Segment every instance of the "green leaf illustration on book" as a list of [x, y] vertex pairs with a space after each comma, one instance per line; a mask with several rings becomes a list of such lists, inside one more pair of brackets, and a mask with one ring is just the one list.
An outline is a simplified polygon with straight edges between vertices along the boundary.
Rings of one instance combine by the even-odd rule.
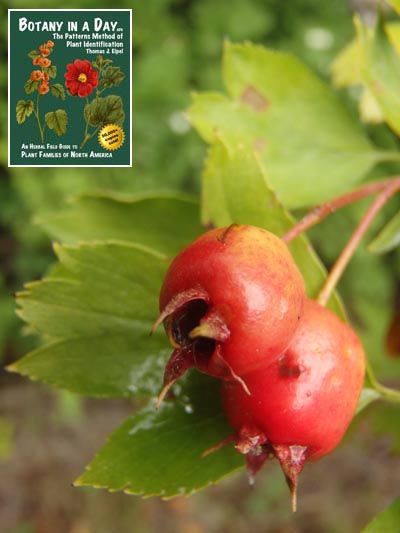
[[31, 79], [29, 79], [24, 85], [24, 87], [26, 94], [31, 94], [35, 92], [38, 88], [39, 86], [39, 82]]
[[114, 67], [110, 66], [105, 70], [103, 80], [102, 78], [101, 85], [104, 87], [109, 88], [115, 86], [119, 86], [125, 77], [125, 76], [121, 70], [120, 67]]
[[65, 100], [66, 96], [64, 86], [58, 83], [56, 84], [54, 84], [51, 88], [51, 92], [54, 96], [63, 100]]
[[17, 102], [16, 111], [16, 117], [18, 124], [22, 124], [32, 113], [34, 109], [34, 104], [32, 100], [20, 100]]
[[125, 117], [122, 100], [119, 96], [114, 95], [110, 95], [106, 97], [99, 97], [95, 99], [89, 104], [86, 105], [84, 111], [85, 119], [91, 126], [98, 127], [111, 123], [113, 124], [122, 125]]
[[57, 111], [51, 112], [46, 113], [45, 118], [46, 123], [48, 127], [54, 131], [56, 135], [61, 136], [66, 133], [66, 128], [68, 121], [67, 113], [63, 109], [58, 109]]
[[18, 124], [23, 124], [28, 117], [33, 113], [36, 119], [42, 143], [44, 143], [44, 137], [46, 126], [60, 136], [66, 134], [66, 127], [68, 120], [66, 111], [61, 109], [51, 112], [46, 113], [44, 122], [40, 113], [40, 98], [49, 93], [58, 98], [65, 100], [65, 89], [60, 83], [50, 84], [50, 79], [56, 78], [57, 74], [57, 68], [48, 57], [53, 53], [54, 42], [48, 39], [47, 43], [40, 45], [38, 50], [31, 50], [27, 55], [31, 59], [35, 69], [31, 71], [29, 79], [24, 83], [24, 89], [26, 94], [34, 94], [37, 90], [36, 104], [31, 100], [19, 100], [16, 105], [16, 119]]

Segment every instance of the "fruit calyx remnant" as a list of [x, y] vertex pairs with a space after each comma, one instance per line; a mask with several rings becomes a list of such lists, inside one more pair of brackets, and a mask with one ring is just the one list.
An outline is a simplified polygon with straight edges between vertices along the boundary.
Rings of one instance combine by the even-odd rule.
[[229, 443], [234, 442], [236, 450], [245, 456], [248, 479], [251, 486], [253, 486], [256, 475], [267, 460], [275, 458], [279, 461], [291, 494], [291, 501], [292, 511], [296, 513], [297, 505], [297, 492], [298, 478], [304, 467], [307, 457], [307, 447], [298, 445], [276, 444], [269, 442], [267, 436], [254, 425], [250, 424], [245, 424], [241, 428], [202, 454], [202, 458], [216, 451]]
[[243, 380], [237, 375], [226, 361], [221, 353], [220, 344], [229, 339], [230, 331], [216, 310], [209, 310], [209, 299], [207, 293], [200, 287], [177, 293], [163, 310], [152, 328], [151, 334], [162, 321], [167, 334], [174, 349], [166, 365], [164, 376], [164, 385], [157, 401], [158, 408], [172, 385], [190, 368], [195, 366], [200, 370], [214, 376], [239, 381], [248, 393], [248, 390]]

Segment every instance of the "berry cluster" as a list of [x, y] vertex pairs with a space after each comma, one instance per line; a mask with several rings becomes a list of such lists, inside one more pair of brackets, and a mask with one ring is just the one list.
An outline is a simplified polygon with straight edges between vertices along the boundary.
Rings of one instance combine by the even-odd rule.
[[296, 508], [297, 479], [306, 461], [318, 459], [328, 453], [340, 442], [354, 414], [363, 383], [365, 370], [365, 355], [362, 345], [353, 330], [332, 312], [306, 296], [302, 277], [285, 243], [276, 236], [261, 228], [236, 224], [228, 227], [211, 230], [193, 242], [174, 259], [166, 275], [160, 296], [160, 315], [153, 329], [163, 322], [174, 350], [166, 366], [163, 389], [159, 397], [159, 404], [173, 383], [189, 368], [193, 367], [222, 380], [222, 404], [228, 420], [235, 431], [206, 454], [233, 440], [237, 450], [245, 455], [248, 473], [251, 482], [267, 458], [277, 457], [292, 493], [292, 509]]
[[30, 75], [30, 79], [35, 82], [39, 82], [37, 89], [40, 94], [44, 95], [48, 93], [50, 89], [49, 84], [49, 80], [48, 69], [51, 65], [51, 61], [48, 57], [53, 50], [54, 44], [50, 39], [47, 43], [43, 44], [39, 47], [40, 54], [33, 58], [32, 62], [34, 66], [38, 66], [42, 69], [38, 70], [33, 70]]

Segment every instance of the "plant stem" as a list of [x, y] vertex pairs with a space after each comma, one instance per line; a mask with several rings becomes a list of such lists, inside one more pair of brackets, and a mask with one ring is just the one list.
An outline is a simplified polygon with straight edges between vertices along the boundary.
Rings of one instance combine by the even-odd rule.
[[345, 206], [368, 196], [386, 189], [392, 183], [400, 183], [400, 177], [396, 175], [396, 177], [380, 180], [376, 182], [368, 183], [359, 188], [344, 194], [330, 201], [316, 207], [311, 211], [282, 237], [283, 242], [288, 243], [304, 232], [320, 222], [329, 215], [339, 209]]
[[377, 161], [380, 162], [399, 162], [400, 160], [400, 152], [398, 151], [383, 151], [381, 152], [376, 152], [377, 156]]
[[[84, 137], [82, 142], [80, 145], [80, 149], [82, 149], [89, 140], [96, 134], [99, 129], [100, 126], [97, 126], [95, 130], [91, 133], [89, 133], [89, 121], [88, 119], [87, 121], [85, 117], [85, 127]], [[86, 99], [86, 105], [89, 105], [89, 100], [87, 96]], [[96, 100], [97, 96], [91, 101], [93, 102]], [[97, 87], [96, 90], [97, 92]]]
[[367, 361], [367, 375], [371, 385], [380, 395], [383, 400], [393, 403], [397, 403], [400, 404], [400, 391], [382, 385], [377, 381], [375, 376], [369, 363]]
[[371, 223], [379, 211], [386, 203], [400, 188], [400, 178], [395, 178], [390, 181], [385, 183], [385, 187], [380, 193], [370, 206], [336, 261], [329, 274], [317, 298], [318, 303], [324, 306], [326, 305], [340, 278]]
[[[80, 146], [80, 149], [84, 148], [83, 147], [90, 138], [90, 136], [88, 132], [89, 124], [88, 119], [87, 121], [85, 117], [85, 126], [84, 138]], [[87, 97], [86, 98], [86, 105], [90, 104], [89, 103], [89, 101]], [[83, 115], [85, 116], [85, 114]]]
[[44, 143], [44, 133], [43, 129], [41, 125], [39, 110], [39, 103], [40, 93], [38, 92], [37, 98], [35, 115], [37, 120], [38, 125], [42, 143]]
[[86, 122], [85, 135], [85, 136], [80, 146], [80, 149], [82, 149], [86, 143], [87, 142], [98, 132], [99, 128], [98, 126], [92, 133], [88, 133], [88, 128], [89, 124], [87, 123]]

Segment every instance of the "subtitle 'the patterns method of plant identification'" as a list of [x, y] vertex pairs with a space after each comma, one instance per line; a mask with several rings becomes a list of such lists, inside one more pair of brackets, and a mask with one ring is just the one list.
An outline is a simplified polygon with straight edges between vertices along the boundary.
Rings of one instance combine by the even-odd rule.
[[131, 117], [132, 49], [132, 9], [110, 10], [32, 10], [10, 9], [9, 17], [9, 166], [132, 166]]

